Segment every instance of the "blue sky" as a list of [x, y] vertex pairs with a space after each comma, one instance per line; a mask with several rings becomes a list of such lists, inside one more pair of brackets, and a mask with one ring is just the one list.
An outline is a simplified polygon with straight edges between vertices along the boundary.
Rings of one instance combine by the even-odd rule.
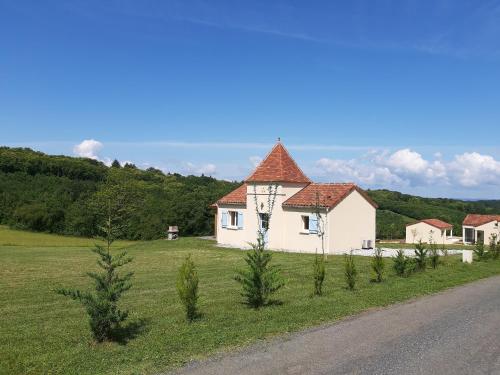
[[249, 1], [0, 1], [0, 144], [30, 147], [50, 153], [89, 156], [105, 161], [113, 159], [185, 173], [207, 173], [219, 178], [243, 179], [279, 136], [308, 175], [317, 181], [354, 181], [365, 187], [382, 187], [429, 196], [500, 199], [500, 1], [351, 1], [347, 2]]

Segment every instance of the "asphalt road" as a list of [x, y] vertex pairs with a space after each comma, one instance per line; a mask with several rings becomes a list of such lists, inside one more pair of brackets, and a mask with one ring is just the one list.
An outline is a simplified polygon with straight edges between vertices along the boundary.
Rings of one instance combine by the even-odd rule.
[[226, 355], [190, 364], [176, 373], [183, 374], [239, 374], [434, 374], [500, 374], [500, 277], [493, 277], [440, 293], [383, 309], [365, 313], [332, 325], [302, 332]]

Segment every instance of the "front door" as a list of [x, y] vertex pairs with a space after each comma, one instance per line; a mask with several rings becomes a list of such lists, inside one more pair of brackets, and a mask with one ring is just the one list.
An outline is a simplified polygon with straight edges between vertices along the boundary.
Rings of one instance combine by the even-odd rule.
[[259, 232], [263, 234], [264, 246], [267, 246], [268, 242], [268, 238], [269, 220], [269, 215], [266, 213], [259, 213]]

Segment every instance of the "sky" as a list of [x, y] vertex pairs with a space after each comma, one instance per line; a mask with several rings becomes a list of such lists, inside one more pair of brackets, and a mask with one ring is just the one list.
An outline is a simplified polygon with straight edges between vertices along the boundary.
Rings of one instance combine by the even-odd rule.
[[306, 174], [317, 182], [355, 182], [366, 188], [386, 188], [423, 196], [500, 199], [500, 1], [433, 0], [357, 1], [168, 1], [58, 1], [0, 0], [0, 145], [31, 148], [52, 154], [90, 157], [108, 163], [114, 159], [135, 164], [140, 168], [155, 167], [168, 172], [211, 175], [219, 179], [243, 180], [280, 138]]

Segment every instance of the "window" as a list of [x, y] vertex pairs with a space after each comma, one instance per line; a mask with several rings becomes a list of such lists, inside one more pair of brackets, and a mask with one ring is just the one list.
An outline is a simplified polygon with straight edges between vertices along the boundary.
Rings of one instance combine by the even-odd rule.
[[238, 212], [236, 211], [229, 211], [229, 223], [231, 227], [237, 227], [238, 225]]
[[266, 232], [269, 228], [269, 215], [265, 213], [259, 213], [259, 215], [260, 221], [259, 219], [260, 230], [265, 230]]
[[302, 215], [302, 221], [303, 231], [309, 232], [309, 216], [307, 215]]

